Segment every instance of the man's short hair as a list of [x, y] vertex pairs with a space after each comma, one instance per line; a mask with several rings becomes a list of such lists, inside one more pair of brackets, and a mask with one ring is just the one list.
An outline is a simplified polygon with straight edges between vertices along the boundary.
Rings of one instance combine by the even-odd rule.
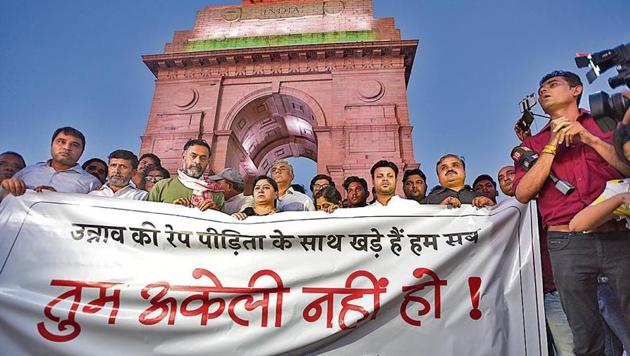
[[78, 130], [72, 127], [63, 127], [56, 130], [55, 131], [52, 136], [51, 143], [52, 144], [57, 136], [61, 133], [68, 135], [73, 136], [80, 139], [82, 143], [82, 152], [84, 151], [86, 144], [86, 140], [84, 135]]
[[[566, 80], [570, 87], [583, 86], [583, 84], [579, 76], [573, 72], [560, 70], [555, 70], [543, 76], [539, 83], [539, 87], [543, 85], [546, 81], [554, 77], [562, 77]], [[580, 94], [577, 99], [578, 107], [580, 102], [582, 94]]]
[[106, 167], [108, 167], [108, 165], [106, 162], [99, 158], [91, 158], [83, 163], [82, 165], [82, 169], [86, 170], [89, 165], [96, 162], [96, 163], [100, 163]]
[[359, 183], [363, 188], [365, 192], [368, 192], [368, 188], [367, 181], [363, 178], [356, 176], [350, 176], [345, 179], [342, 185], [345, 190], [347, 191], [350, 184], [354, 182]]
[[312, 192], [316, 181], [322, 179], [324, 179], [328, 181], [330, 186], [335, 186], [335, 184], [331, 177], [327, 175], [323, 174], [318, 174], [311, 180], [310, 185], [310, 189]]
[[436, 172], [438, 171], [438, 167], [443, 160], [449, 157], [452, 157], [458, 159], [462, 164], [462, 166], [465, 170], [465, 163], [464, 158], [455, 154], [448, 153], [450, 154], [446, 154], [439, 158], [439, 159], [436, 164]]
[[194, 145], [198, 145], [206, 147], [208, 150], [209, 154], [211, 153], [211, 149], [209, 145], [205, 140], [201, 139], [189, 139], [184, 146], [183, 149], [184, 152], [188, 150], [188, 148]]
[[385, 167], [387, 168], [391, 168], [394, 172], [396, 177], [398, 176], [398, 172], [399, 172], [398, 168], [396, 164], [390, 161], [386, 160], [380, 160], [373, 165], [370, 171], [372, 178], [374, 178], [374, 173], [377, 168]]
[[482, 174], [475, 179], [473, 183], [473, 188], [481, 181], [486, 180], [490, 181], [493, 186], [495, 189], [496, 191], [497, 185], [497, 184], [490, 175], [484, 174]]
[[281, 159], [276, 161], [271, 165], [269, 172], [271, 172], [271, 169], [280, 164], [284, 164], [287, 165], [292, 176], [294, 176], [293, 168], [289, 161], [285, 159]]
[[22, 165], [22, 167], [23, 169], [26, 165], [26, 163], [24, 159], [19, 153], [12, 151], [8, 151], [1, 153], [0, 156], [7, 155], [11, 155], [19, 159]]
[[406, 182], [410, 176], [415, 175], [419, 175], [425, 183], [426, 185], [426, 175], [418, 168], [414, 169], [410, 169], [405, 171], [403, 177], [403, 184], [406, 183]]
[[142, 161], [143, 159], [148, 158], [152, 159], [155, 163], [156, 166], [160, 166], [161, 168], [161, 162], [160, 158], [156, 155], [152, 153], [144, 153], [138, 160], [138, 161]]
[[337, 205], [341, 206], [342, 202], [342, 198], [340, 193], [339, 192], [335, 187], [331, 185], [323, 188], [316, 193], [314, 197], [315, 200], [322, 197], [327, 200], [327, 201]]
[[123, 150], [119, 149], [114, 151], [108, 156], [108, 160], [115, 159], [122, 159], [130, 161], [132, 168], [133, 169], [137, 169], [138, 165], [138, 159], [135, 154], [127, 150]]

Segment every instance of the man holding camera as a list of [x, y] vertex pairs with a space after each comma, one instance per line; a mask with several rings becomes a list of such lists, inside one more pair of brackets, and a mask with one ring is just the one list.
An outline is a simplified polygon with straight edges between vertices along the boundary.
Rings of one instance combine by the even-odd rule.
[[[613, 222], [602, 225], [597, 230], [584, 232], [570, 230], [569, 222], [578, 212], [593, 202], [603, 190], [607, 180], [630, 176], [630, 167], [625, 165], [616, 155], [612, 146], [612, 132], [602, 132], [589, 112], [577, 108], [583, 88], [580, 78], [573, 72], [555, 71], [544, 76], [540, 82], [539, 92], [539, 104], [550, 117], [550, 123], [534, 136], [525, 138], [522, 145], [538, 154], [539, 158], [527, 172], [516, 163], [516, 175], [513, 185], [516, 198], [524, 204], [538, 196], [539, 208], [548, 237], [548, 246], [552, 262], [554, 278], [574, 337], [574, 351], [576, 355], [602, 355], [604, 351], [602, 324], [597, 302], [597, 275], [605, 274], [618, 296], [626, 318], [630, 317], [630, 258], [630, 234], [623, 224]], [[549, 177], [551, 173], [574, 186], [575, 190], [565, 195], [556, 189]]]

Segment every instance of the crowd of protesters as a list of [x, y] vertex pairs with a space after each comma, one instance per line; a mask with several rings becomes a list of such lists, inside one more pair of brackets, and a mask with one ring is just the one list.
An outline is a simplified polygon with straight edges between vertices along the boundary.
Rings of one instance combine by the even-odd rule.
[[[208, 169], [212, 151], [208, 142], [192, 138], [183, 147], [181, 168], [173, 176], [161, 166], [160, 158], [150, 152], [139, 157], [127, 150], [114, 150], [105, 161], [94, 157], [78, 165], [86, 144], [85, 136], [74, 128], [64, 127], [54, 131], [51, 142], [51, 156], [49, 160], [28, 166], [17, 152], [0, 153], [0, 199], [9, 194], [19, 196], [27, 190], [73, 193], [183, 205], [203, 211], [211, 209], [230, 215], [239, 220], [283, 212], [320, 210], [331, 213], [337, 209], [359, 208], [368, 206], [413, 208], [423, 204], [439, 204], [457, 208], [465, 204], [490, 209], [497, 204], [499, 190], [507, 197], [513, 197], [523, 204], [537, 199], [542, 262], [545, 312], [551, 352], [560, 355], [621, 355], [630, 345], [630, 224], [626, 221], [630, 215], [630, 181], [630, 146], [629, 113], [615, 132], [602, 132], [589, 112], [578, 107], [583, 88], [580, 78], [571, 72], [555, 71], [544, 76], [539, 84], [539, 104], [550, 117], [550, 122], [534, 135], [516, 126], [515, 130], [522, 149], [538, 154], [537, 161], [531, 167], [523, 167], [518, 160], [501, 168], [495, 175], [482, 174], [470, 186], [466, 184], [466, 162], [457, 154], [445, 154], [436, 162], [435, 171], [439, 184], [428, 192], [426, 174], [418, 168], [402, 171], [403, 197], [396, 194], [400, 171], [395, 163], [383, 159], [373, 164], [368, 178], [355, 176], [346, 177], [340, 190], [330, 176], [318, 173], [310, 182], [311, 199], [301, 186], [294, 184], [294, 169], [287, 160], [274, 161], [267, 175], [256, 176], [248, 188], [238, 169], [228, 167], [215, 174]], [[551, 173], [573, 186], [574, 190], [566, 194], [557, 189], [550, 177]], [[613, 145], [613, 134], [629, 139]]]
[[413, 207], [422, 204], [441, 204], [459, 208], [462, 204], [471, 204], [477, 207], [490, 207], [496, 204], [496, 184], [491, 176], [483, 175], [475, 180], [475, 190], [466, 184], [465, 162], [462, 157], [454, 154], [446, 154], [439, 159], [436, 165], [436, 173], [440, 184], [434, 188], [430, 194], [426, 194], [426, 174], [418, 168], [406, 170], [402, 179], [404, 198], [396, 195], [399, 169], [394, 162], [383, 160], [376, 162], [370, 170], [372, 185], [372, 200], [368, 202], [370, 190], [366, 179], [358, 176], [348, 176], [343, 183], [344, 198], [331, 177], [324, 174], [317, 174], [310, 182], [311, 199], [300, 185], [294, 184], [293, 166], [287, 160], [281, 159], [273, 163], [268, 174], [254, 178], [251, 188], [252, 195], [245, 195], [245, 180], [237, 169], [227, 167], [216, 174], [208, 171], [212, 151], [209, 143], [200, 139], [190, 139], [183, 147], [182, 164], [176, 176], [171, 177], [169, 171], [162, 167], [160, 158], [149, 152], [139, 158], [131, 151], [119, 149], [110, 153], [106, 161], [93, 157], [79, 166], [78, 162], [84, 150], [86, 138], [78, 129], [64, 126], [53, 133], [51, 143], [51, 159], [27, 167], [21, 156], [13, 151], [0, 154], [0, 198], [10, 194], [21, 196], [27, 189], [65, 193], [81, 193], [106, 197], [140, 200], [181, 205], [202, 210], [214, 209], [241, 219], [253, 215], [265, 215], [277, 212], [322, 210], [330, 213], [339, 208], [355, 208], [369, 206], [394, 206]]

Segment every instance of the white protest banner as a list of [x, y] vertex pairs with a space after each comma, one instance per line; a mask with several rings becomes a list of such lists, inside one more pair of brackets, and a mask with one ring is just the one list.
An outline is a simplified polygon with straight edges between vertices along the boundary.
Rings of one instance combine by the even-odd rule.
[[180, 206], [56, 193], [28, 193], [21, 197], [7, 197], [0, 206], [0, 342], [2, 354], [163, 355], [293, 354], [386, 355], [545, 355], [546, 347], [539, 258], [535, 208], [509, 200], [492, 209], [478, 209], [468, 206], [453, 210], [442, 206], [420, 206], [411, 212], [378, 207], [336, 210], [332, 215], [318, 212], [281, 213], [239, 221], [215, 211], [202, 212]]

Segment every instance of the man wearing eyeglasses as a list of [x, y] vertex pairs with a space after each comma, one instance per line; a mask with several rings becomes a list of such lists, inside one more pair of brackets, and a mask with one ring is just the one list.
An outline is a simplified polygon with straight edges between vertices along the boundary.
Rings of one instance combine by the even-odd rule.
[[328, 186], [330, 186], [335, 187], [335, 186], [334, 182], [330, 176], [323, 174], [319, 174], [312, 178], [312, 179], [310, 183], [310, 189], [312, 193], [312, 196], [315, 197], [315, 194], [320, 190]]
[[170, 173], [165, 168], [161, 167], [156, 167], [147, 172], [144, 178], [145, 184], [145, 191], [150, 192], [155, 184], [161, 180], [168, 178], [170, 178]]

